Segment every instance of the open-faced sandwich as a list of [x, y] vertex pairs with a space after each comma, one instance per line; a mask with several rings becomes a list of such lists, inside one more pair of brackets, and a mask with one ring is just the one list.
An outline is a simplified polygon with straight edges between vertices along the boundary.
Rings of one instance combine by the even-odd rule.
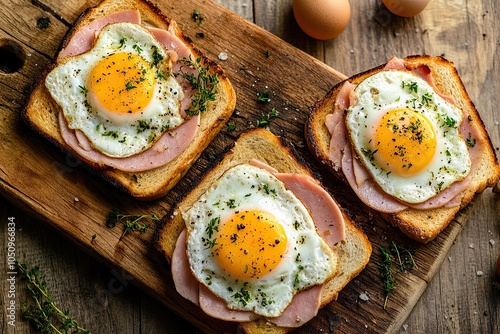
[[415, 240], [426, 243], [436, 237], [449, 223], [460, 209], [467, 205], [477, 193], [497, 184], [500, 174], [500, 168], [491, 143], [479, 114], [469, 97], [453, 64], [441, 57], [425, 56], [411, 56], [404, 59], [393, 58], [386, 64], [356, 75], [334, 86], [326, 96], [315, 104], [305, 127], [305, 136], [309, 147], [317, 159], [336, 176], [350, 185], [361, 201], [384, 216], [404, 233]]
[[246, 333], [283, 333], [302, 325], [314, 317], [322, 306], [334, 300], [345, 285], [362, 271], [370, 259], [372, 247], [366, 236], [345, 214], [336, 202], [314, 177], [306, 166], [298, 160], [293, 149], [284, 141], [267, 130], [256, 128], [243, 133], [217, 164], [174, 206], [156, 235], [156, 243], [171, 265], [172, 275], [177, 291], [214, 318], [240, 323], [239, 328]]
[[205, 57], [182, 32], [174, 21], [162, 14], [158, 8], [146, 0], [105, 0], [98, 5], [85, 11], [76, 21], [63, 40], [56, 60], [50, 64], [34, 87], [22, 115], [31, 127], [69, 153], [73, 154], [92, 170], [128, 193], [140, 199], [151, 200], [165, 195], [185, 173], [223, 126], [234, 110], [235, 92], [222, 68]]

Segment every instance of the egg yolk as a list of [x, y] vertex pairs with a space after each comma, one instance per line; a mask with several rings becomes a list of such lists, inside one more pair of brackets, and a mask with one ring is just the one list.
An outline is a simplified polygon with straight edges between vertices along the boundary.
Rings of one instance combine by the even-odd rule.
[[88, 81], [88, 89], [105, 109], [111, 112], [119, 114], [131, 114], [142, 111], [149, 103], [153, 95], [155, 76], [151, 68], [150, 64], [141, 57], [135, 54], [124, 52], [121, 52], [112, 54], [98, 62], [91, 71]]
[[230, 275], [239, 279], [257, 279], [265, 275], [275, 269], [283, 257], [286, 249], [287, 241], [286, 234], [281, 224], [278, 223], [272, 214], [258, 210], [250, 210], [248, 211], [241, 211], [231, 216], [229, 220], [219, 226], [219, 230], [216, 242], [217, 247], [214, 253], [217, 263]]
[[375, 135], [373, 157], [381, 166], [390, 171], [402, 176], [409, 176], [417, 173], [424, 169], [432, 160], [436, 149], [436, 138], [434, 129], [431, 122], [422, 114], [410, 108], [401, 108], [388, 111], [381, 119], [375, 131]]

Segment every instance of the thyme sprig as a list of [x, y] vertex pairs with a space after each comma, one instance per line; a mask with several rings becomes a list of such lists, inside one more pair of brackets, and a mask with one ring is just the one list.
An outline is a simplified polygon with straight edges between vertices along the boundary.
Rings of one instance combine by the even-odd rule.
[[[406, 270], [412, 269], [417, 267], [413, 257], [416, 252], [416, 248], [400, 246], [396, 242], [392, 241], [387, 249], [380, 246], [379, 249], [381, 253], [382, 260], [379, 266], [380, 277], [384, 285], [385, 297], [383, 309], [386, 309], [387, 304], [390, 294], [397, 284], [396, 275]], [[393, 258], [397, 259], [397, 269], [393, 274]]]
[[114, 208], [108, 215], [106, 221], [106, 226], [111, 228], [115, 227], [118, 223], [122, 223], [124, 227], [123, 232], [119, 239], [122, 240], [125, 235], [136, 231], [142, 233], [146, 232], [150, 225], [149, 223], [142, 223], [142, 221], [147, 220], [152, 220], [153, 222], [157, 222], [161, 219], [154, 214], [123, 214], [119, 212]]
[[56, 304], [52, 296], [47, 289], [47, 283], [44, 275], [39, 272], [39, 267], [35, 266], [30, 268], [27, 262], [20, 262], [16, 260], [16, 266], [18, 271], [21, 275], [21, 279], [27, 280], [26, 289], [28, 296], [35, 302], [31, 304], [22, 304], [20, 308], [22, 316], [29, 321], [32, 326], [43, 334], [90, 334], [90, 331], [79, 326], [76, 320], [70, 316], [70, 310], [61, 310]]
[[257, 121], [257, 127], [265, 127], [269, 125], [271, 121], [279, 116], [279, 112], [274, 108], [273, 107], [270, 113], [264, 114], [264, 112], [261, 112], [259, 119]]
[[184, 57], [179, 60], [186, 67], [197, 70], [197, 75], [196, 75], [190, 71], [188, 73], [181, 68], [180, 73], [174, 73], [175, 76], [181, 75], [183, 79], [187, 80], [193, 89], [193, 93], [191, 101], [191, 107], [186, 112], [190, 117], [206, 111], [208, 101], [215, 101], [216, 97], [216, 87], [219, 82], [217, 75], [217, 73], [209, 74], [210, 66], [204, 66], [199, 58], [193, 61], [190, 56], [189, 58]]
[[379, 264], [380, 276], [384, 284], [385, 297], [384, 304], [384, 309], [386, 309], [387, 302], [390, 294], [394, 288], [396, 284], [396, 280], [392, 274], [392, 261], [390, 253], [384, 247], [379, 247], [382, 257], [382, 262]]

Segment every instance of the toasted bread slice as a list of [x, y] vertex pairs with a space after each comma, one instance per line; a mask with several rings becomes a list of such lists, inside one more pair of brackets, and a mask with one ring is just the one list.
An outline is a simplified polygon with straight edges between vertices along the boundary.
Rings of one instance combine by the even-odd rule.
[[[442, 93], [453, 97], [459, 107], [476, 122], [480, 125], [480, 131], [486, 140], [484, 152], [479, 161], [479, 167], [473, 176], [470, 186], [462, 195], [460, 205], [427, 210], [408, 209], [395, 213], [387, 213], [381, 214], [391, 223], [409, 237], [424, 244], [435, 238], [452, 220], [457, 212], [471, 201], [476, 193], [481, 192], [487, 187], [493, 186], [498, 182], [500, 175], [500, 168], [492, 145], [479, 114], [467, 93], [455, 67], [452, 63], [441, 57], [418, 55], [405, 58], [404, 61], [413, 65], [427, 65], [430, 69], [437, 87]], [[325, 117], [332, 112], [337, 95], [344, 81], [333, 87], [325, 97], [315, 103], [305, 127], [305, 135], [308, 146], [317, 160], [327, 167], [335, 176], [347, 183], [346, 179], [341, 169], [335, 167], [329, 157], [329, 149], [331, 136], [325, 124]], [[355, 85], [371, 75], [384, 69], [385, 64], [346, 79]]]
[[[170, 27], [180, 39], [184, 41], [189, 47], [196, 58], [200, 58], [203, 67], [209, 66], [208, 75], [217, 74], [218, 83], [215, 89], [216, 99], [207, 103], [207, 110], [201, 114], [200, 126], [191, 144], [176, 158], [164, 166], [142, 172], [126, 172], [101, 166], [81, 158], [82, 162], [94, 172], [129, 194], [143, 200], [152, 200], [163, 196], [177, 183], [225, 124], [234, 110], [236, 98], [235, 92], [229, 80], [221, 67], [203, 55], [182, 32], [175, 22], [163, 15], [160, 10], [147, 0], [105, 0], [98, 5], [83, 12], [68, 32], [61, 44], [61, 49], [65, 47], [73, 35], [82, 27], [98, 18], [118, 10], [135, 9], [139, 10], [143, 24], [166, 30]], [[58, 120], [58, 115], [60, 108], [52, 98], [44, 84], [45, 78], [52, 68], [57, 65], [56, 59], [42, 74], [38, 82], [33, 86], [31, 94], [21, 115], [27, 123], [39, 133], [61, 148], [65, 152], [78, 156], [65, 142], [61, 135]]]
[[[313, 176], [304, 163], [299, 160], [293, 148], [287, 142], [268, 131], [260, 128], [254, 128], [243, 133], [223, 157], [204, 177], [198, 184], [173, 206], [169, 214], [167, 214], [162, 226], [157, 231], [155, 237], [155, 245], [170, 263], [177, 238], [185, 227], [185, 223], [180, 213], [189, 209], [196, 201], [226, 170], [235, 165], [248, 162], [252, 159], [257, 159], [275, 168], [278, 172], [291, 173], [299, 173]], [[361, 272], [370, 259], [372, 247], [366, 236], [341, 209], [346, 226], [346, 240], [342, 242], [337, 250], [340, 260], [339, 271], [336, 277], [328, 282], [323, 288], [322, 297], [322, 306], [336, 299], [339, 293], [345, 285]], [[263, 319], [250, 322], [242, 323], [242, 328], [245, 333], [286, 333], [289, 329], [278, 327], [270, 324]]]

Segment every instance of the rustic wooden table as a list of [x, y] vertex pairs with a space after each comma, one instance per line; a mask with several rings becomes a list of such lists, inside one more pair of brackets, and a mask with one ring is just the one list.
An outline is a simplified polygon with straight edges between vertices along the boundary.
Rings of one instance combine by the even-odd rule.
[[[499, 109], [500, 103], [500, 83], [498, 79], [500, 59], [500, 33], [497, 25], [500, 19], [500, 10], [496, 1], [432, 0], [424, 12], [413, 18], [401, 18], [391, 15], [379, 1], [361, 0], [351, 2], [351, 18], [347, 29], [336, 39], [323, 42], [314, 40], [304, 35], [297, 26], [292, 15], [291, 0], [216, 0], [222, 5], [348, 76], [386, 62], [390, 57], [424, 53], [444, 56], [454, 62], [469, 93], [481, 115], [496, 150], [500, 147]], [[0, 202], [2, 246], [0, 250], [1, 260], [0, 306], [2, 315], [0, 322], [1, 333], [30, 333], [29, 324], [18, 315], [14, 327], [8, 324], [9, 289], [7, 236], [9, 219], [15, 222], [17, 256], [39, 266], [46, 276], [55, 299], [83, 325], [98, 333], [196, 333], [200, 331], [135, 286], [125, 273], [109, 267], [77, 247], [60, 233], [13, 205], [18, 199], [1, 197]], [[500, 252], [500, 197], [489, 189], [476, 199], [467, 222], [432, 280], [401, 327], [393, 331], [412, 333], [500, 333], [500, 288], [496, 287], [496, 260]], [[0, 44], [4, 47], [15, 33], [4, 29], [3, 22], [24, 21], [16, 13], [3, 11], [0, 15]], [[0, 101], [2, 113], [18, 112], [22, 105], [23, 91], [19, 91], [16, 99]], [[48, 10], [43, 1], [26, 2], [26, 10], [33, 6], [40, 10]], [[67, 24], [58, 13], [47, 12], [45, 17]], [[4, 67], [0, 72], [1, 85], [9, 85]], [[19, 282], [16, 290], [18, 301], [23, 300], [24, 293]], [[97, 1], [82, 2], [81, 9]], [[0, 141], [8, 141], [9, 137], [2, 137]], [[11, 0], [1, 0], [2, 5]], [[368, 324], [365, 332], [371, 332]], [[0, 174], [4, 173], [0, 165]]]

